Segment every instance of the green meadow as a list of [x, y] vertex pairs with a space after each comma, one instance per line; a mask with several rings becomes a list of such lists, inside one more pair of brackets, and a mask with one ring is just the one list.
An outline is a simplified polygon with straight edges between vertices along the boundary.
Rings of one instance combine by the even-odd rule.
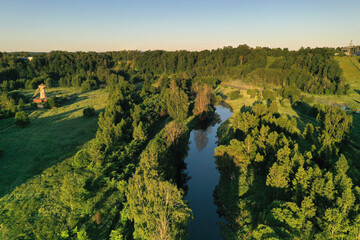
[[[6, 119], [0, 121], [0, 148], [3, 152], [0, 158], [0, 196], [2, 196], [10, 191], [33, 176], [38, 174], [49, 167], [69, 157], [73, 156], [76, 151], [95, 137], [97, 126], [98, 113], [105, 109], [107, 98], [107, 92], [101, 89], [84, 93], [80, 93], [78, 89], [60, 88], [53, 88], [48, 91], [48, 97], [65, 94], [68, 95], [74, 95], [72, 99], [61, 106], [53, 109], [39, 109], [29, 112], [30, 123], [27, 127], [22, 128], [14, 124], [14, 118]], [[90, 106], [94, 107], [97, 113], [96, 116], [88, 118], [83, 117], [83, 109]], [[32, 95], [34, 91], [23, 91], [22, 93], [28, 96]]]

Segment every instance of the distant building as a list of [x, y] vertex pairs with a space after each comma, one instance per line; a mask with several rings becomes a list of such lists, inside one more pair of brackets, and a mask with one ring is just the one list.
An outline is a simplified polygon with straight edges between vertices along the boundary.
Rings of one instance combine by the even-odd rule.
[[352, 40], [349, 45], [349, 46], [341, 48], [341, 51], [345, 53], [347, 56], [358, 55], [360, 50], [360, 46], [355, 46], [352, 44]]
[[33, 57], [26, 56], [28, 57], [17, 57], [19, 58], [26, 61], [32, 61]]

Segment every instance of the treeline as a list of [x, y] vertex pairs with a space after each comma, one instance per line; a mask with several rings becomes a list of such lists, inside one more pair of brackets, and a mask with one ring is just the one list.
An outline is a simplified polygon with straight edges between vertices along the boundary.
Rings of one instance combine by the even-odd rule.
[[235, 48], [229, 47], [213, 50], [205, 50], [200, 52], [178, 51], [171, 52], [163, 51], [128, 51], [97, 53], [93, 52], [67, 52], [55, 51], [48, 53], [35, 54], [30, 62], [18, 54], [0, 53], [0, 85], [2, 89], [9, 90], [25, 87], [30, 87], [34, 78], [50, 76], [52, 81], [48, 84], [81, 87], [84, 82], [84, 89], [94, 88], [100, 85], [115, 82], [122, 78], [133, 83], [141, 81], [145, 81], [147, 85], [151, 85], [158, 80], [159, 76], [175, 76], [184, 80], [189, 79], [215, 84], [223, 79], [230, 78], [241, 79], [250, 83], [261, 85], [289, 86], [293, 85], [305, 92], [320, 94], [345, 94], [348, 88], [341, 76], [342, 72], [338, 63], [332, 58], [337, 50], [328, 48], [302, 49], [295, 51], [290, 51], [286, 49], [251, 48], [246, 45], [241, 45]]
[[297, 119], [279, 115], [276, 106], [269, 106], [261, 103], [257, 103], [250, 107], [245, 107], [220, 127], [218, 132], [220, 146], [215, 150], [216, 161], [221, 173], [220, 181], [215, 193], [220, 213], [224, 215], [228, 222], [221, 225], [225, 239], [339, 239], [358, 239], [360, 232], [360, 214], [359, 210], [360, 196], [359, 180], [360, 173], [352, 159], [346, 159], [344, 150], [349, 143], [349, 138], [352, 127], [352, 116], [347, 114], [344, 110], [336, 107], [318, 105], [314, 107], [316, 119], [308, 123], [302, 131], [297, 126]]

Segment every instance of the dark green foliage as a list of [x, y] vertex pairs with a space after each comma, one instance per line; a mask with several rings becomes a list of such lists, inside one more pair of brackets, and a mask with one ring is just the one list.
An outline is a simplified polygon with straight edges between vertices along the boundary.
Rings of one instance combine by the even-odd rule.
[[2, 92], [0, 97], [0, 118], [2, 118], [9, 117], [14, 115], [16, 111], [16, 103], [15, 99], [10, 96], [7, 92]]
[[324, 154], [328, 159], [332, 154], [338, 155], [340, 148], [344, 145], [342, 145], [348, 138], [352, 129], [353, 119], [351, 115], [347, 115], [345, 111], [339, 108], [331, 106], [325, 106], [323, 110], [320, 110], [317, 118], [321, 125], [321, 131], [318, 140], [320, 144], [320, 150], [321, 154]]
[[81, 84], [81, 91], [84, 92], [89, 91], [95, 89], [96, 89], [97, 85], [97, 84], [96, 80], [89, 79], [85, 81]]
[[19, 126], [24, 127], [30, 123], [30, 120], [28, 116], [24, 111], [20, 111], [15, 114], [15, 123]]
[[[349, 144], [349, 138], [352, 122], [352, 117], [339, 108], [330, 106], [317, 107], [319, 114], [317, 120], [320, 127], [315, 127], [309, 123], [305, 127], [303, 134], [300, 134], [295, 118], [276, 117], [271, 109], [271, 103], [268, 111], [263, 104], [256, 103], [250, 111], [235, 113], [228, 123], [219, 128], [220, 137], [219, 141], [220, 145], [215, 151], [216, 161], [221, 173], [220, 181], [215, 193], [220, 212], [225, 215], [228, 224], [222, 224], [222, 232], [226, 239], [238, 239], [244, 236], [251, 236], [251, 239], [262, 239], [266, 238], [283, 239], [303, 238], [308, 239], [357, 239], [359, 232], [359, 217], [360, 212], [357, 206], [360, 202], [359, 188], [354, 182], [358, 182], [359, 172], [343, 154], [344, 144]], [[358, 173], [351, 173], [350, 169], [354, 170]], [[238, 134], [238, 129], [243, 134]]]
[[1, 215], [0, 222], [1, 228], [0, 239], [15, 239], [21, 236], [28, 239], [85, 239], [108, 239], [110, 234], [117, 237], [121, 235], [126, 239], [132, 239], [133, 225], [129, 219], [124, 206], [127, 200], [125, 194], [128, 179], [134, 174], [138, 164], [139, 156], [147, 144], [146, 140], [140, 141], [132, 139], [133, 132], [131, 112], [134, 112], [134, 106], [140, 106], [137, 119], [143, 122], [141, 129], [147, 135], [152, 137], [162, 127], [161, 109], [158, 103], [161, 99], [159, 95], [147, 95], [142, 98], [138, 98], [138, 93], [133, 85], [123, 81], [112, 87], [109, 96], [108, 104], [104, 113], [99, 120], [99, 129], [96, 137], [86, 148], [79, 151], [74, 158], [69, 158], [51, 167], [14, 190], [15, 192], [0, 198], [0, 207]]
[[165, 90], [163, 94], [163, 98], [165, 102], [166, 106], [166, 109], [168, 113], [173, 119], [181, 121], [185, 119], [187, 117], [189, 104], [188, 101], [188, 97], [186, 93], [181, 89], [175, 85], [174, 86]]
[[90, 155], [86, 149], [82, 149], [78, 151], [74, 157], [73, 162], [73, 166], [76, 168], [82, 168], [88, 166], [88, 163], [89, 165], [91, 158], [90, 160]]
[[[332, 58], [333, 49], [302, 49], [298, 51], [289, 51], [285, 49], [252, 49], [244, 45], [234, 48], [230, 47], [209, 51], [192, 52], [184, 51], [169, 52], [163, 51], [130, 51], [95, 53], [54, 51], [46, 54], [36, 54], [31, 62], [23, 60], [15, 53], [1, 53], [0, 64], [0, 85], [2, 92], [22, 88], [35, 89], [43, 82], [49, 86], [75, 87], [85, 91], [107, 86], [109, 93], [108, 105], [99, 118], [99, 127], [95, 139], [73, 157], [60, 162], [31, 179], [0, 199], [0, 239], [162, 239], [183, 239], [187, 237], [186, 225], [193, 215], [183, 198], [182, 183], [183, 157], [187, 147], [188, 130], [184, 122], [189, 113], [189, 100], [194, 102], [194, 113], [199, 114], [211, 110], [212, 96], [208, 91], [192, 91], [195, 83], [216, 86], [222, 79], [237, 78], [266, 88], [263, 93], [255, 89], [246, 91], [253, 98], [269, 100], [267, 104], [255, 104], [250, 110], [237, 113], [219, 129], [219, 143], [224, 144], [216, 149], [217, 163], [221, 173], [220, 183], [216, 190], [216, 199], [229, 224], [222, 224], [225, 239], [252, 238], [256, 239], [273, 238], [283, 239], [302, 238], [306, 239], [355, 238], [359, 233], [359, 204], [358, 171], [353, 165], [354, 159], [344, 158], [342, 148], [347, 145], [352, 121], [346, 113], [326, 108], [312, 108], [319, 116], [317, 125], [307, 125], [302, 133], [298, 128], [297, 119], [279, 115], [273, 87], [280, 86], [281, 104], [293, 104], [294, 108], [312, 100], [302, 98], [301, 91], [320, 94], [346, 93], [348, 87], [342, 78], [339, 66]], [[10, 116], [22, 108], [26, 98], [14, 96], [1, 92], [1, 117]], [[267, 67], [267, 56], [277, 57], [274, 63]], [[47, 106], [56, 107], [55, 99], [48, 98]], [[200, 105], [200, 99], [211, 99]], [[168, 113], [174, 120], [166, 119]], [[241, 96], [232, 92], [235, 98]]]
[[[344, 94], [348, 89], [342, 77], [342, 73], [338, 63], [332, 57], [336, 51], [328, 48], [302, 49], [298, 51], [288, 51], [288, 49], [278, 49], [260, 48], [252, 49], [245, 45], [241, 45], [235, 48], [227, 47], [210, 51], [206, 50], [198, 52], [180, 51], [170, 52], [157, 50], [144, 52], [136, 51], [128, 51], [97, 53], [93, 52], [71, 52], [53, 51], [47, 54], [33, 54], [33, 61], [28, 61], [17, 53], [4, 53], [0, 61], [0, 84], [1, 88], [8, 91], [25, 87], [31, 89], [36, 88], [41, 78], [49, 87], [53, 85], [70, 86], [81, 88], [86, 91], [103, 84], [110, 85], [119, 82], [122, 78], [132, 83], [147, 82], [152, 84], [145, 84], [145, 91], [150, 89], [155, 77], [162, 75], [181, 76], [182, 80], [191, 79], [201, 83], [210, 84], [214, 87], [225, 77], [236, 78], [241, 78], [252, 84], [258, 85], [295, 86], [305, 92], [320, 94]], [[267, 68], [267, 57], [276, 57], [275, 61]], [[87, 82], [89, 78], [97, 82]], [[177, 82], [178, 86], [182, 86]]]
[[187, 130], [181, 123], [174, 121], [168, 124], [165, 129], [153, 138], [141, 155], [140, 160], [140, 165], [135, 174], [129, 181], [129, 185], [126, 194], [129, 206], [129, 218], [133, 219], [135, 228], [134, 235], [134, 239], [186, 239], [187, 235], [186, 229], [186, 225], [192, 216], [191, 211], [183, 199], [183, 191], [173, 184], [181, 170], [178, 167], [182, 160], [183, 153], [182, 149], [184, 145], [182, 143], [184, 136], [186, 136]]
[[48, 108], [54, 108], [58, 106], [58, 105], [55, 99], [50, 97], [51, 98], [48, 98], [45, 104], [45, 107]]
[[96, 115], [95, 108], [91, 107], [86, 107], [88, 108], [83, 109], [83, 116], [86, 117], [91, 117]]

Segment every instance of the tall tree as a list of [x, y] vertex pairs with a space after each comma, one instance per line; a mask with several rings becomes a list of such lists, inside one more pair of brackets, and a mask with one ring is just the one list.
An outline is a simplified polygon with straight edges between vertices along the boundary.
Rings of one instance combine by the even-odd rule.
[[129, 180], [129, 186], [126, 194], [129, 206], [129, 217], [134, 220], [135, 225], [134, 238], [137, 239], [162, 240], [179, 239], [186, 239], [187, 235], [186, 229], [186, 225], [192, 216], [191, 211], [185, 203], [183, 199], [183, 191], [176, 188], [177, 187], [169, 182], [160, 180], [159, 178], [150, 178], [136, 173], [133, 178]]

